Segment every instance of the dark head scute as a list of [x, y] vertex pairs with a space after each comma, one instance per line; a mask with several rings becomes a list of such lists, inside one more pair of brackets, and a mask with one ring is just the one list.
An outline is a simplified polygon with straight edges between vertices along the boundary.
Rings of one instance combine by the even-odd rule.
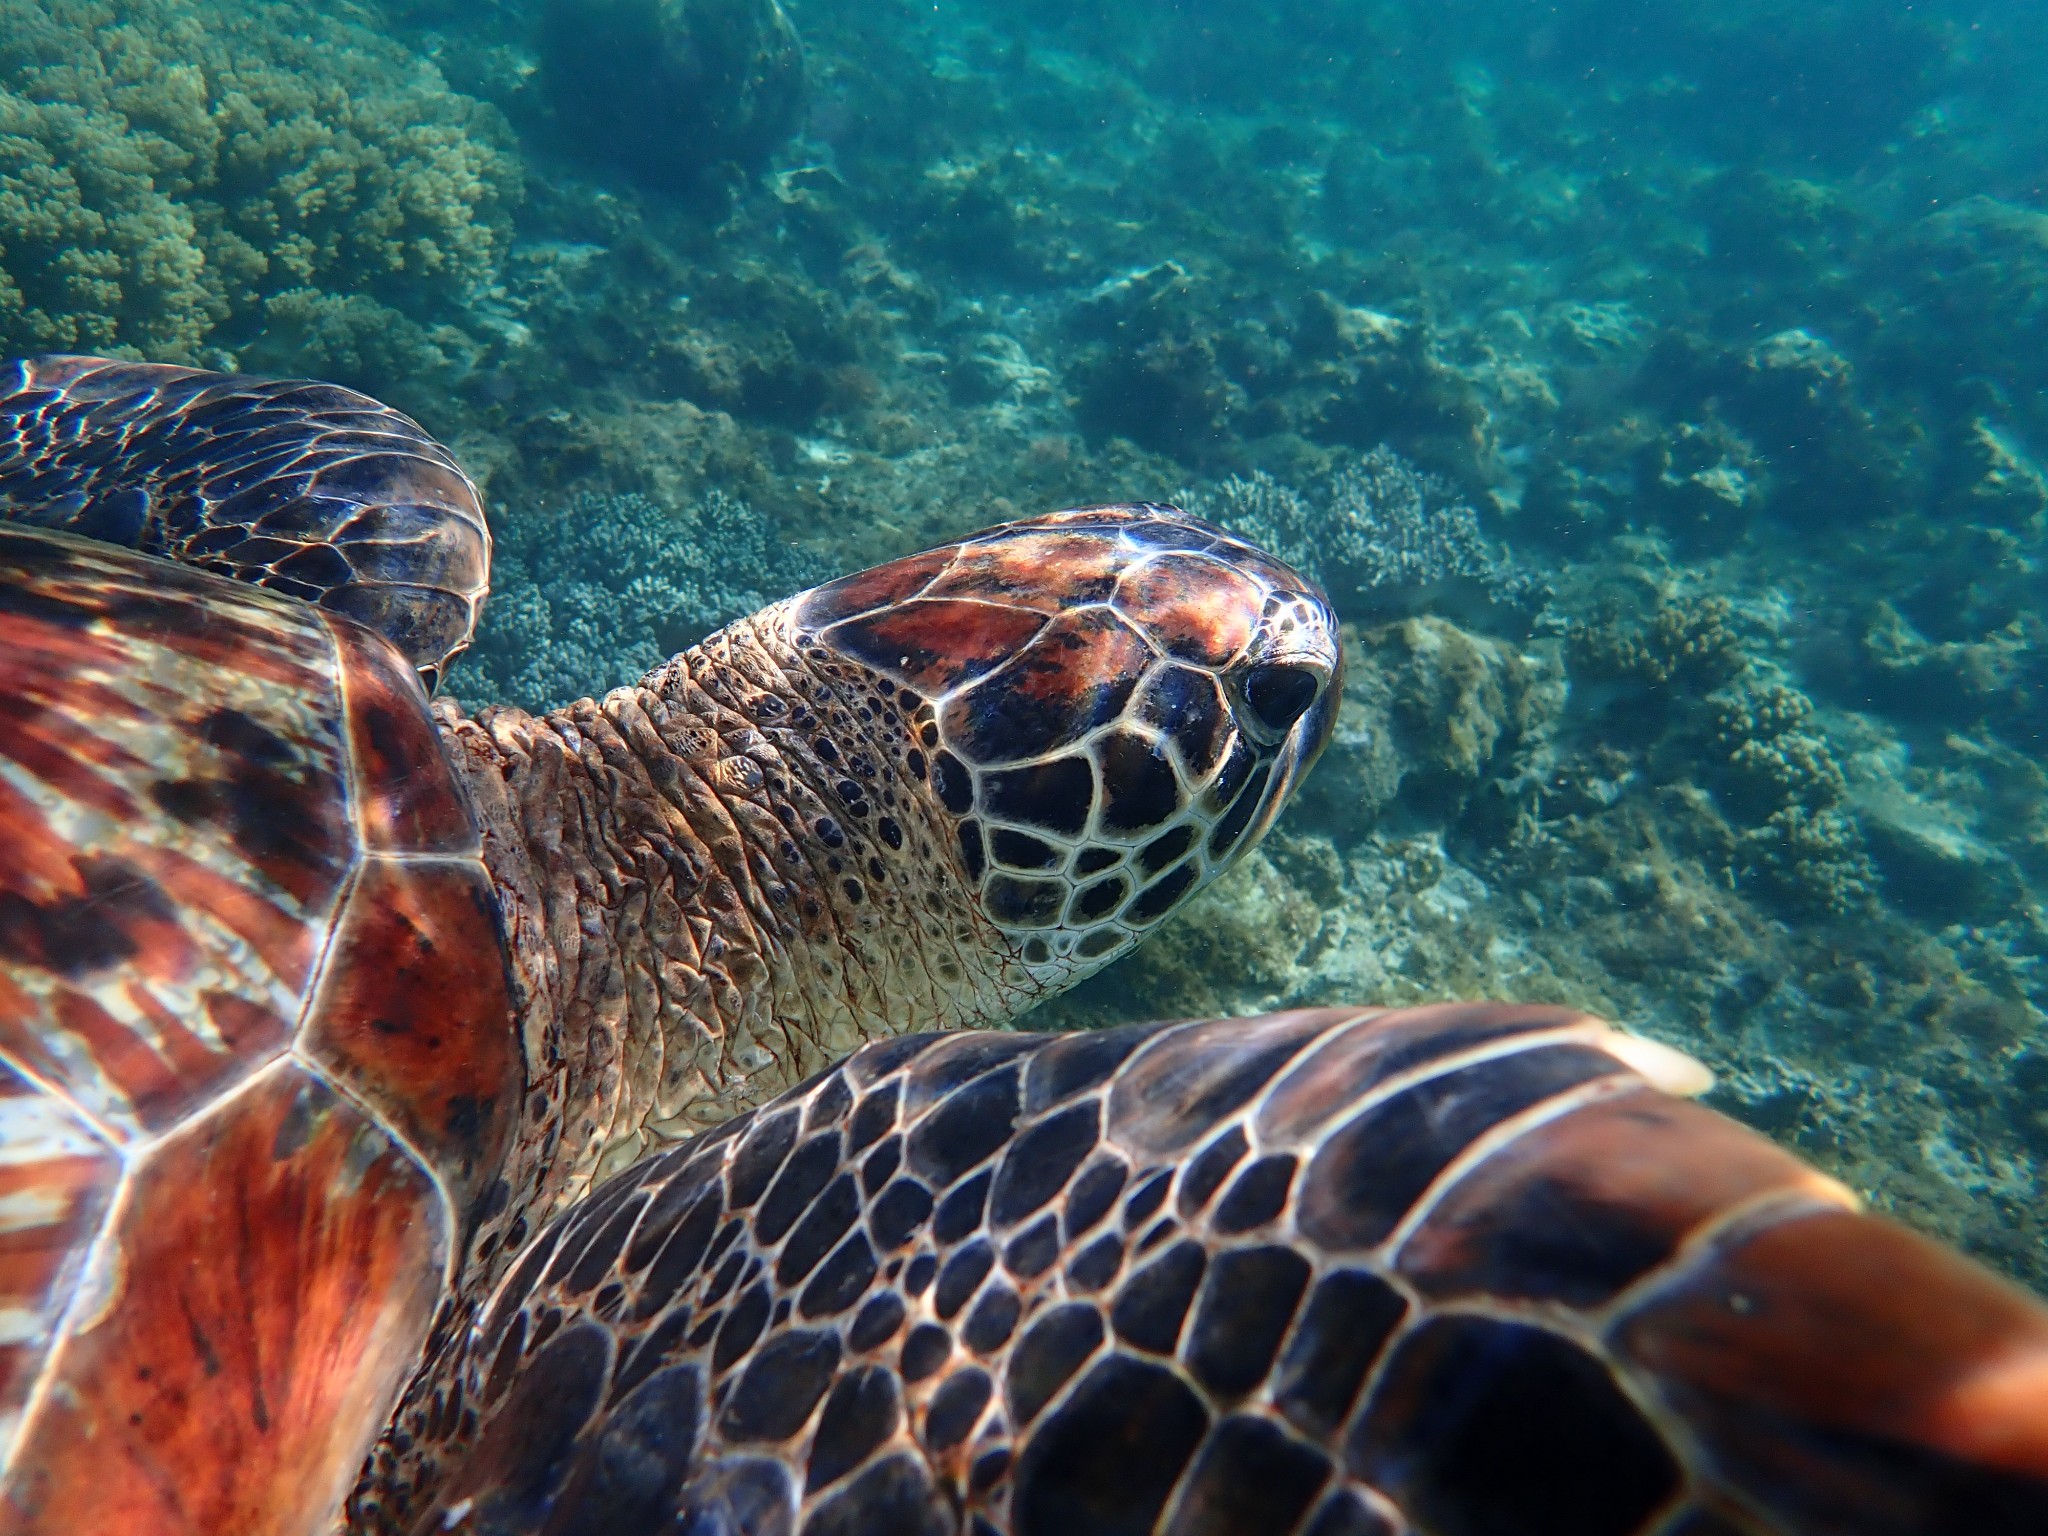
[[1021, 522], [966, 540], [947, 572], [933, 584], [932, 594], [1008, 604], [1054, 615], [1105, 600], [1111, 594], [1125, 562], [1114, 542], [1085, 531], [1059, 532], [1034, 522]]
[[1109, 609], [1094, 606], [1057, 618], [1002, 669], [948, 705], [941, 720], [948, 740], [971, 762], [1004, 762], [1048, 753], [1068, 745], [1121, 714], [1152, 659], [1143, 638]]
[[1095, 779], [1086, 758], [1066, 757], [986, 774], [982, 781], [981, 800], [988, 813], [1053, 835], [1078, 836], [1086, 827], [1095, 792]]
[[1010, 660], [1047, 623], [1044, 615], [983, 602], [921, 599], [838, 624], [822, 633], [826, 644], [905, 686], [931, 697], [940, 696]]
[[1192, 775], [1205, 775], [1214, 768], [1228, 738], [1228, 713], [1216, 682], [1212, 675], [1180, 665], [1158, 669], [1147, 683], [1137, 718], [1160, 732], [1178, 753], [1183, 769]]
[[843, 577], [812, 590], [802, 600], [802, 620], [808, 628], [821, 628], [841, 620], [894, 607], [917, 595], [950, 563], [954, 552], [951, 547], [944, 547]]

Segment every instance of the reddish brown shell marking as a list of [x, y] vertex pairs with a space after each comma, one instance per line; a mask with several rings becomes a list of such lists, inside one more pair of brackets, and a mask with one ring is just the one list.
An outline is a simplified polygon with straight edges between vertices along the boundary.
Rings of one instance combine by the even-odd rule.
[[256, 1532], [315, 1530], [335, 1507], [412, 1365], [463, 1228], [503, 1154], [522, 1077], [496, 914], [471, 826], [410, 667], [391, 647], [346, 620], [223, 578], [65, 536], [0, 527], [0, 1134], [12, 1157], [0, 1177], [0, 1527], [23, 1532], [123, 1529]]

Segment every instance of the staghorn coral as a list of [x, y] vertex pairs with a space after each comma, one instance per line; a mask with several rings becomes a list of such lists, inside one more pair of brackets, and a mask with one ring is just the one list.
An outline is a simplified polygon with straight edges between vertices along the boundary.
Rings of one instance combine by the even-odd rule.
[[1476, 513], [1445, 481], [1419, 470], [1384, 445], [1318, 479], [1305, 494], [1260, 471], [1226, 480], [1209, 492], [1183, 491], [1180, 499], [1190, 510], [1241, 532], [1320, 580], [1343, 616], [1359, 620], [1397, 616], [1440, 605], [1466, 618], [1489, 617], [1525, 629], [1549, 599], [1551, 589], [1541, 576], [1492, 551], [1480, 530]]
[[822, 559], [779, 538], [770, 523], [743, 501], [714, 488], [692, 506], [669, 508], [636, 493], [610, 496], [586, 493], [569, 504], [501, 521], [493, 575], [495, 588], [477, 644], [460, 662], [452, 689], [475, 702], [503, 701], [540, 709], [630, 682], [721, 625], [834, 574]]
[[505, 126], [493, 109], [449, 91], [433, 68], [364, 27], [269, 0], [224, 0], [201, 11], [166, 0], [0, 0], [0, 351], [92, 349], [214, 363], [260, 335], [280, 305], [287, 319], [306, 313], [309, 295], [347, 295], [353, 304], [438, 319], [494, 279], [521, 182]]

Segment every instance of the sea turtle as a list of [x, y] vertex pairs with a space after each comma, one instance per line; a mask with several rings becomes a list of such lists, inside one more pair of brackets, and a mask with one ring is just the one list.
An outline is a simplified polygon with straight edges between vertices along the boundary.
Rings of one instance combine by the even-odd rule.
[[96, 359], [51, 357], [10, 366], [0, 397], [0, 901], [0, 1111], [34, 1264], [0, 1272], [0, 1406], [12, 1426], [4, 1505], [17, 1530], [281, 1531], [326, 1518], [420, 1356], [438, 1305], [446, 1338], [541, 1222], [605, 1173], [728, 1117], [880, 1035], [1002, 1021], [1120, 954], [1260, 837], [1327, 735], [1339, 660], [1335, 619], [1310, 584], [1223, 532], [1154, 506], [1086, 508], [1010, 525], [824, 585], [738, 622], [601, 703], [465, 717], [422, 691], [467, 639], [485, 586], [489, 538], [473, 485], [413, 422], [349, 390]]
[[41, 359], [0, 379], [0, 850], [0, 1532], [181, 1532], [773, 1533], [1426, 1532], [1433, 1536], [2039, 1529], [2048, 1510], [2048, 1313], [1977, 1269], [1876, 1220], [1783, 1152], [1655, 1089], [1699, 1085], [1683, 1057], [1555, 1009], [1310, 1014], [1066, 1037], [904, 1030], [998, 1023], [1120, 953], [1258, 839], [1329, 732], [1340, 670], [1335, 621], [1312, 585], [1222, 531], [1154, 505], [1080, 509], [1002, 527], [778, 602], [612, 695], [541, 718], [426, 702], [483, 597], [489, 538], [471, 485], [415, 424], [349, 391], [91, 359]]

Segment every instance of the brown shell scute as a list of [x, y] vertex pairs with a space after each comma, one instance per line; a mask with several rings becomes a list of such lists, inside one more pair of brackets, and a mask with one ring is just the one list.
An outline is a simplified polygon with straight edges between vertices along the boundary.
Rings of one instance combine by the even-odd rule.
[[0, 1010], [0, 1049], [69, 1099], [118, 1142], [163, 1130], [287, 1043], [357, 855], [346, 790], [350, 772], [333, 644], [315, 611], [268, 594], [68, 537], [0, 528], [0, 652], [8, 661], [0, 698], [0, 971], [27, 1006]]
[[0, 525], [0, 1083], [0, 1199], [36, 1220], [0, 1229], [0, 1516], [5, 1531], [297, 1532], [323, 1528], [416, 1359], [463, 1234], [502, 1163], [524, 1080], [496, 904], [478, 854], [478, 837], [407, 659], [353, 622], [236, 582], [74, 537]]
[[136, 1168], [108, 1243], [83, 1281], [90, 1306], [49, 1365], [50, 1378], [14, 1449], [0, 1526], [20, 1536], [96, 1531], [261, 1533], [308, 1530], [337, 1503], [369, 1437], [357, 1427], [401, 1386], [440, 1283], [451, 1237], [440, 1195], [408, 1150], [297, 1063], [284, 1061], [250, 1086], [231, 1106], [178, 1131]]
[[458, 1214], [466, 1209], [501, 1162], [511, 1130], [522, 1073], [490, 889], [481, 867], [466, 861], [404, 861], [371, 857], [364, 865], [346, 914], [337, 927], [327, 974], [309, 1017], [300, 1049], [377, 1110], [441, 1171]]
[[[12, 1321], [7, 1339], [0, 1343], [0, 1423], [22, 1413], [60, 1318], [80, 1275], [86, 1251], [122, 1178], [120, 1159], [75, 1112], [0, 1062], [0, 1143], [8, 1152], [0, 1168], [0, 1206], [11, 1218], [0, 1234], [0, 1313]], [[0, 987], [0, 1013], [15, 1005]]]

